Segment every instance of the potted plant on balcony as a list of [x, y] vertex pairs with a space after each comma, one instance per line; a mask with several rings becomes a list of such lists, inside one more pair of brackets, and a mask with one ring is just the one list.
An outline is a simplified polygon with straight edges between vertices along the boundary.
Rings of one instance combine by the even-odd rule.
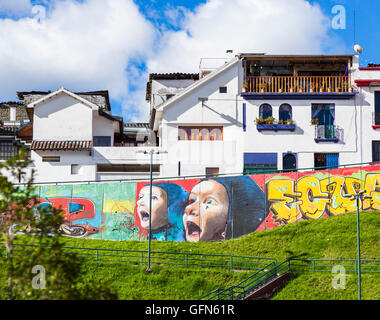
[[314, 84], [310, 84], [310, 92], [313, 93], [315, 88]]
[[348, 84], [348, 90], [349, 92], [353, 92], [353, 88], [352, 84]]
[[265, 92], [266, 90], [267, 84], [265, 83], [260, 83], [259, 86], [260, 92]]
[[311, 120], [311, 124], [314, 125], [318, 125], [319, 121], [318, 118], [312, 118]]
[[275, 117], [269, 116], [271, 117], [267, 117], [265, 120], [265, 124], [273, 124], [275, 119], [273, 118]]
[[257, 125], [264, 124], [266, 123], [264, 119], [261, 117], [257, 118], [256, 118], [255, 122]]
[[243, 86], [242, 87], [242, 91], [243, 93], [248, 92], [248, 86], [247, 82], [244, 82]]
[[330, 86], [331, 85], [328, 85], [327, 90], [327, 92], [332, 92], [332, 90]]
[[286, 124], [293, 124], [294, 121], [291, 119], [287, 119], [286, 122]]

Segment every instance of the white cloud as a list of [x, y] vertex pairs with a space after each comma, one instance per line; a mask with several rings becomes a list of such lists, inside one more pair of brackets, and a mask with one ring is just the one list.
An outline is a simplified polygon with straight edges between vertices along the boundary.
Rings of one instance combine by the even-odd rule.
[[[197, 72], [200, 57], [224, 57], [226, 49], [233, 49], [234, 53], [243, 52], [291, 53], [320, 53], [327, 47], [339, 46], [339, 40], [332, 43], [328, 36], [330, 24], [328, 19], [317, 6], [303, 0], [211, 0], [197, 7], [193, 12], [182, 7], [166, 6], [167, 10], [163, 14], [169, 23], [180, 31], [167, 30], [163, 25], [159, 31], [139, 11], [133, 0], [88, 0], [80, 2], [73, 0], [49, 0], [46, 16], [40, 5], [32, 8], [29, 0], [0, 0], [0, 11], [5, 10], [8, 15], [18, 15], [18, 20], [0, 18], [0, 95], [0, 100], [15, 100], [17, 91], [38, 90], [53, 90], [63, 86], [70, 90], [78, 91], [108, 89], [111, 97], [123, 106], [122, 113], [126, 121], [148, 121], [149, 108], [145, 101], [145, 88], [149, 72]], [[138, 67], [145, 62], [147, 66], [147, 72]]]
[[155, 33], [151, 25], [138, 10], [132, 0], [88, 0], [82, 3], [71, 0], [56, 1], [46, 16], [41, 12], [33, 17], [22, 18], [17, 20], [0, 19], [0, 66], [0, 77], [1, 81], [0, 94], [1, 100], [15, 100], [16, 91], [39, 90], [54, 90], [62, 86], [68, 89], [81, 91], [90, 90], [109, 89], [111, 98], [121, 101], [128, 97], [128, 73], [127, 68], [133, 59], [144, 57], [150, 51]]
[[32, 5], [30, 1], [31, 0], [0, 0], [0, 15], [4, 15], [10, 17], [18, 17], [28, 15], [31, 13]]
[[156, 54], [147, 62], [149, 72], [197, 72], [200, 57], [225, 57], [226, 49], [233, 49], [234, 53], [247, 52], [262, 52], [276, 54], [293, 54], [297, 53], [304, 54], [321, 53], [325, 50], [340, 44], [334, 44], [329, 41], [328, 34], [330, 27], [330, 21], [322, 12], [318, 5], [311, 5], [308, 1], [300, 0], [211, 0], [196, 8], [195, 12], [186, 12], [182, 24], [182, 29], [178, 31], [169, 31], [164, 34]]

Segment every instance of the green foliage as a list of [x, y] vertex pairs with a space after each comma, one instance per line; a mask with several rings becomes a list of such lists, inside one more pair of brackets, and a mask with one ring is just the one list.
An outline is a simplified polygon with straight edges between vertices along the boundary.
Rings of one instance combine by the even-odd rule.
[[[0, 192], [1, 196], [0, 205], [1, 218], [0, 225], [0, 235], [6, 250], [2, 250], [6, 258], [0, 260], [2, 272], [0, 299], [102, 299], [117, 298], [108, 285], [100, 285], [100, 283], [89, 283], [81, 281], [81, 269], [82, 261], [76, 255], [64, 252], [62, 239], [59, 230], [60, 226], [64, 223], [62, 211], [54, 208], [41, 206], [32, 186], [33, 178], [33, 171], [30, 177], [27, 177], [27, 168], [31, 161], [26, 158], [26, 152], [23, 148], [17, 156], [0, 165], [0, 170], [9, 174], [0, 176]], [[30, 233], [23, 237], [22, 245], [14, 244], [18, 233]], [[20, 187], [11, 182], [15, 180], [26, 181], [25, 187]]]

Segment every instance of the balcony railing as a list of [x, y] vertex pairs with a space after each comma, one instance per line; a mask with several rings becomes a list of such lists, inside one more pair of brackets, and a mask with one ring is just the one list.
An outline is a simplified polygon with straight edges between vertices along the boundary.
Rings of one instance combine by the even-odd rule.
[[343, 141], [343, 129], [337, 126], [333, 125], [316, 125], [315, 128], [315, 141], [318, 142], [334, 142]]
[[304, 92], [308, 93], [317, 92], [351, 92], [352, 88], [349, 82], [348, 76], [261, 76], [255, 77], [251, 76], [247, 78], [248, 92], [253, 93], [281, 93]]

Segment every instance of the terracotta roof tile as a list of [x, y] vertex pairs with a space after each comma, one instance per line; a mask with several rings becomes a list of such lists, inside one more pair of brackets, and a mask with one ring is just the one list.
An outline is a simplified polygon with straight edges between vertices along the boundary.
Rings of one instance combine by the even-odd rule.
[[92, 147], [92, 141], [40, 141], [32, 140], [31, 150], [90, 150]]

